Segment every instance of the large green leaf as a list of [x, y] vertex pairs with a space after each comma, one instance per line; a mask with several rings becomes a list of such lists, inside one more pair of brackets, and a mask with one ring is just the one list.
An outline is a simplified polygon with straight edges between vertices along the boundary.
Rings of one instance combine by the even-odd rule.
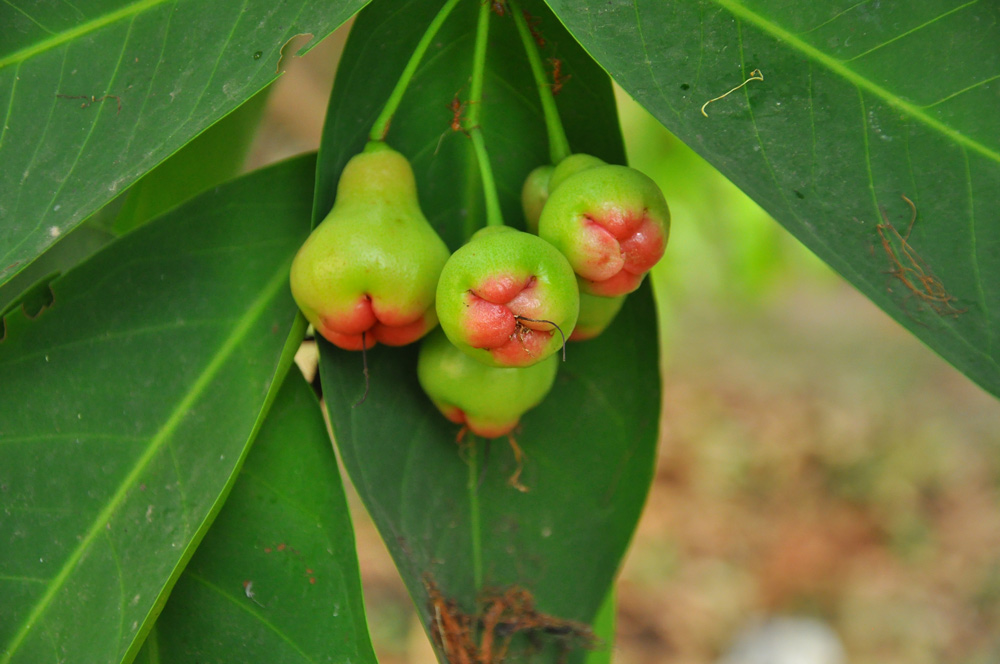
[[65, 235], [30, 265], [0, 286], [0, 314], [19, 298], [24, 291], [37, 288], [53, 278], [80, 263], [119, 235], [140, 225], [197, 194], [236, 176], [240, 172], [268, 96], [266, 88], [222, 120], [216, 123], [146, 175], [125, 194], [110, 203]]
[[308, 231], [313, 158], [303, 158], [260, 172], [207, 193], [116, 242], [52, 284], [54, 303], [33, 321], [14, 311], [5, 318], [5, 336], [0, 344], [0, 472], [0, 537], [4, 552], [0, 562], [0, 662], [117, 661], [133, 656], [178, 574], [210, 522], [275, 391], [273, 381], [286, 367], [303, 331], [286, 283], [290, 259]]
[[181, 577], [137, 661], [162, 662], [376, 662], [367, 631], [352, 527], [338, 467], [318, 402], [299, 372], [290, 373], [267, 417], [223, 509]]
[[270, 88], [265, 88], [223, 119], [213, 125], [140, 179], [124, 197], [124, 203], [113, 223], [115, 233], [122, 234], [137, 227], [199, 193], [233, 178], [241, 172], [261, 118], [265, 110]]
[[[218, 2], [195, 0], [96, 0], [84, 3], [39, 3], [11, 0], [0, 5], [0, 193], [0, 284], [18, 272], [55, 240], [194, 137], [275, 79], [281, 59], [329, 34], [363, 5], [365, 0], [313, 0]], [[290, 38], [307, 32], [312, 39], [300, 38], [281, 51]]]
[[[321, 344], [323, 390], [344, 464], [389, 548], [422, 614], [431, 621], [426, 584], [432, 579], [441, 592], [472, 614], [483, 589], [519, 585], [532, 593], [540, 610], [560, 617], [591, 622], [604, 600], [643, 504], [653, 469], [660, 400], [654, 307], [648, 287], [629, 299], [616, 324], [597, 341], [571, 345], [551, 396], [524, 417], [516, 437], [527, 457], [522, 479], [531, 491], [522, 495], [506, 483], [515, 469], [512, 451], [504, 439], [461, 450], [455, 440], [460, 428], [443, 419], [420, 390], [415, 374], [416, 348], [376, 348], [368, 354], [372, 390], [363, 405], [352, 407], [364, 390], [360, 355]], [[413, 160], [423, 211], [454, 249], [484, 222], [482, 194], [468, 136], [449, 130], [452, 113], [446, 108], [457, 92], [467, 94], [477, 3], [460, 4], [429, 52], [391, 125], [387, 141]], [[361, 12], [347, 45], [331, 101], [318, 170], [316, 216], [321, 218], [332, 204], [336, 180], [346, 159], [356, 152], [417, 39], [441, 3], [425, 0], [406, 3], [381, 2]], [[481, 122], [506, 218], [511, 225], [522, 225], [519, 190], [530, 169], [549, 160], [537, 92], [510, 16], [492, 19]], [[620, 163], [623, 153], [610, 83], [540, 3], [525, 3], [546, 39], [545, 57], [559, 56], [571, 77], [557, 98], [572, 147]]]
[[[344, 463], [426, 620], [431, 620], [424, 580], [431, 578], [446, 596], [457, 599], [464, 611], [475, 613], [481, 590], [518, 585], [531, 591], [541, 611], [563, 618], [592, 622], [611, 584], [640, 513], [652, 475], [657, 438], [660, 392], [655, 363], [657, 348], [653, 302], [647, 285], [630, 297], [615, 323], [599, 339], [568, 347], [569, 358], [547, 400], [524, 416], [516, 440], [527, 456], [521, 480], [530, 490], [521, 494], [507, 483], [516, 466], [506, 439], [494, 440], [487, 453], [481, 440], [473, 451], [455, 444], [459, 429], [436, 412], [415, 379], [417, 348], [393, 349], [376, 348], [368, 357], [372, 383], [366, 403], [352, 409], [363, 387], [359, 355], [339, 351], [323, 343], [321, 368], [327, 404]], [[476, 566], [482, 570], [482, 588], [475, 585]]]
[[[1000, 395], [1000, 87], [1000, 8], [993, 1], [929, 0], [919, 3], [816, 1], [791, 3], [775, 0], [700, 0], [696, 2], [547, 0], [582, 44], [638, 102], [759, 202], [804, 243], [897, 320], [988, 391]], [[753, 82], [700, 112], [703, 104], [741, 83], [757, 68], [765, 79]], [[905, 250], [902, 243], [912, 216], [904, 195], [915, 204], [917, 216]]]
[[[115, 239], [114, 233], [95, 226], [88, 222], [77, 227], [26, 269], [0, 287], [0, 317], [14, 306], [19, 306], [26, 291], [39, 291], [43, 296], [43, 303], [46, 307], [51, 297], [46, 285], [64, 272], [82, 262]], [[29, 306], [24, 310], [28, 315], [33, 316], [43, 307]]]

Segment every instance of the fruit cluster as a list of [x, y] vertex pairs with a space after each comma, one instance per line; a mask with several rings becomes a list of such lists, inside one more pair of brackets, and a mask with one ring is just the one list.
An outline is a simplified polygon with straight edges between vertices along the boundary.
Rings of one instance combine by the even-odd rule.
[[432, 402], [449, 420], [466, 426], [473, 433], [491, 439], [511, 432], [525, 412], [540, 403], [554, 384], [560, 348], [565, 358], [565, 341], [594, 338], [612, 322], [627, 294], [635, 290], [664, 251], [669, 229], [669, 210], [655, 182], [632, 168], [607, 164], [592, 155], [573, 154], [557, 164], [538, 167], [525, 181], [521, 200], [530, 234], [504, 226], [487, 226], [451, 255], [420, 210], [413, 171], [405, 157], [380, 141], [373, 141], [346, 165], [339, 181], [335, 205], [302, 246], [293, 263], [290, 278], [293, 296], [315, 330], [335, 345], [348, 350], [368, 349], [377, 343], [405, 346], [441, 326], [423, 342], [418, 363], [418, 380]]

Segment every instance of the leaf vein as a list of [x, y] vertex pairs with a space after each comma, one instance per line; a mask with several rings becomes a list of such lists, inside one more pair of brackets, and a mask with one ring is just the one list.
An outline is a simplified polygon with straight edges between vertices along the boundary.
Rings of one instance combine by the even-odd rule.
[[15, 63], [20, 63], [40, 53], [54, 49], [114, 23], [134, 16], [171, 0], [140, 0], [130, 5], [78, 25], [61, 33], [55, 34], [50, 38], [29, 46], [0, 59], [0, 69]]
[[20, 80], [18, 75], [20, 71], [20, 62], [15, 69], [12, 78], [11, 92], [8, 105], [2, 125], [0, 125], [0, 149], [2, 149], [4, 139], [6, 135], [8, 127], [8, 123], [13, 107], [13, 103], [16, 93], [17, 85], [17, 81]]
[[971, 264], [975, 279], [980, 306], [982, 309], [987, 330], [987, 345], [986, 354], [990, 357], [994, 357], [993, 348], [995, 333], [993, 326], [993, 317], [987, 304], [986, 297], [983, 287], [983, 283], [977, 246], [977, 227], [975, 215], [975, 200], [972, 183], [971, 166], [967, 149], [962, 151], [965, 168], [966, 189], [968, 201], [968, 212], [970, 231], [970, 252]]
[[640, 12], [636, 0], [633, 0], [632, 4], [635, 16], [635, 20], [639, 38], [642, 47], [643, 63], [651, 81], [653, 82], [660, 97], [675, 115], [679, 118], [681, 114], [679, 110], [675, 108], [667, 94], [660, 84], [659, 77], [655, 75], [652, 65], [652, 59], [650, 58], [648, 48], [642, 27]]
[[983, 86], [997, 80], [1000, 80], [1000, 74], [999, 74], [977, 82], [970, 85], [922, 107], [924, 109], [928, 109], [948, 101], [967, 92], [971, 91], [976, 88]]
[[63, 566], [34, 606], [7, 647], [0, 664], [8, 664], [36, 624], [49, 608], [59, 590], [64, 586], [87, 550], [91, 547], [98, 535], [104, 531], [105, 525], [123, 504], [130, 489], [164, 447], [170, 448], [169, 443], [177, 429], [226, 362], [235, 352], [239, 344], [249, 332], [253, 324], [262, 314], [272, 299], [279, 293], [287, 278], [287, 265], [283, 264], [276, 272], [234, 327], [231, 333], [219, 347], [184, 397], [180, 399], [173, 411], [155, 435], [151, 437], [149, 446], [122, 481], [105, 506], [97, 515], [75, 549], [67, 558]]
[[[79, 164], [82, 157], [105, 109], [105, 104], [99, 104], [86, 136], [82, 142], [73, 162], [62, 178], [59, 186], [48, 203], [43, 210], [35, 227], [36, 230], [44, 225], [46, 217]], [[107, 90], [111, 89], [118, 75], [131, 34], [134, 23], [134, 15], [127, 29], [117, 61], [108, 82]], [[23, 236], [22, 240], [13, 247], [12, 251], [18, 249], [25, 242], [33, 236], [32, 232]]]
[[21, 8], [8, 0], [3, 0], [5, 4], [11, 7], [45, 32], [51, 35], [56, 34], [51, 30]]
[[235, 595], [222, 588], [195, 572], [186, 570], [185, 575], [209, 590], [230, 602], [238, 608], [248, 613], [259, 622], [266, 627], [290, 646], [302, 657], [309, 662], [316, 662], [313, 658], [296, 644], [294, 640], [267, 619], [248, 602], [244, 602], [241, 595]]
[[88, 337], [44, 348], [34, 353], [24, 354], [1, 364], [8, 367], [58, 351], [72, 349], [109, 341], [119, 341], [142, 335], [167, 331], [174, 329], [202, 326], [216, 326], [232, 322], [232, 319], [221, 318], [191, 321], [183, 320], [172, 321], [167, 323], [117, 332], [105, 332], [98, 336]]
[[232, 41], [233, 35], [245, 12], [248, 0], [243, 0], [242, 5], [231, 28], [225, 39], [219, 46], [216, 51], [217, 55], [211, 71], [202, 90], [183, 123], [178, 123], [177, 128], [167, 139], [171, 138], [192, 119], [203, 99], [205, 94], [211, 86], [227, 48]]
[[884, 87], [862, 76], [841, 61], [815, 47], [768, 19], [733, 0], [711, 0], [735, 16], [739, 17], [753, 24], [759, 29], [776, 39], [784, 42], [791, 48], [798, 51], [806, 58], [812, 60], [856, 87], [884, 100], [888, 104], [956, 143], [965, 146], [993, 162], [1000, 163], [1000, 152], [985, 145], [947, 124], [928, 115], [918, 106], [904, 100]]
[[980, 0], [970, 0], [970, 1], [941, 14], [921, 24], [899, 34], [890, 39], [875, 46], [844, 61], [845, 62], [852, 62], [894, 43], [919, 31], [936, 23], [942, 19], [965, 8], [978, 3]]
[[867, 4], [872, 0], [862, 0], [839, 12], [830, 18], [820, 23], [805, 31], [798, 33], [800, 35], [808, 34], [817, 30], [833, 22], [848, 13], [863, 5]]
[[178, 0], [172, 0], [175, 9], [167, 12], [167, 18], [163, 33], [163, 37], [159, 54], [157, 58], [154, 70], [147, 87], [147, 91], [143, 98], [138, 111], [136, 115], [136, 119], [128, 138], [124, 146], [124, 152], [128, 153], [141, 123], [142, 117], [150, 97], [150, 93], [153, 89], [156, 82], [157, 77], [161, 71], [161, 65], [164, 59], [164, 55], [169, 37], [173, 18]]
[[811, 137], [810, 153], [811, 157], [810, 164], [810, 189], [813, 193], [816, 189], [816, 167], [819, 160], [819, 156], [817, 152], [817, 134], [815, 114], [814, 84], [813, 81], [813, 65], [811, 61], [808, 64], [808, 106]]
[[86, 20], [86, 16], [76, 5], [72, 3], [67, 0], [62, 0], [63, 3], [73, 9], [82, 20]]
[[[44, 144], [46, 136], [52, 124], [52, 117], [59, 100], [58, 95], [53, 97], [50, 103], [49, 112], [44, 124], [41, 135], [36, 142], [34, 151], [33, 151], [22, 176], [21, 184], [18, 188], [18, 193], [13, 206], [14, 210], [20, 210], [20, 202], [22, 194], [27, 188], [23, 186], [25, 177], [32, 169], [40, 150]], [[67, 61], [68, 49], [64, 50], [56, 91], [62, 89], [62, 84], [65, 74], [65, 66]]]
[[[802, 223], [801, 218], [788, 200], [785, 189], [778, 180], [776, 171], [768, 156], [766, 148], [760, 134], [760, 130], [755, 117], [749, 95], [749, 91], [744, 85], [742, 93], [747, 103], [748, 111], [755, 138], [760, 149], [759, 151], [773, 183], [787, 210], [796, 220]], [[738, 46], [741, 70], [746, 77], [746, 64], [742, 30], [743, 21], [737, 20]]]
[[104, 530], [105, 538], [107, 541], [115, 567], [119, 588], [118, 634], [116, 642], [121, 643], [124, 633], [124, 615], [126, 598], [126, 593], [124, 580], [124, 576], [118, 552], [112, 539], [110, 531]]
[[106, 441], [129, 442], [137, 442], [145, 439], [145, 437], [137, 436], [128, 436], [101, 434], [89, 434], [59, 433], [57, 434], [41, 434], [26, 436], [15, 436], [17, 437], [5, 436], [0, 439], [0, 445], [19, 443], [28, 443], [43, 442], [50, 443], [55, 441], [76, 442], [82, 439], [94, 439]]
[[47, 578], [34, 577], [18, 575], [12, 575], [0, 574], [0, 581], [7, 581], [23, 583], [47, 583], [51, 580]]
[[253, 472], [248, 470], [244, 466], [241, 475], [271, 493], [282, 502], [290, 507], [316, 521], [322, 521], [323, 519], [320, 514], [310, 510], [275, 486]]

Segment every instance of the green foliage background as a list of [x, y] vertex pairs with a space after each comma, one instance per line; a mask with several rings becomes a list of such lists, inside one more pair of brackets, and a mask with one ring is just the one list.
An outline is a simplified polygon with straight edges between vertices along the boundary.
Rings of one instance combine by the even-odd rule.
[[[302, 503], [317, 501], [343, 516], [338, 476], [304, 386], [280, 388], [303, 329], [279, 277], [311, 220], [312, 159], [298, 159], [212, 189], [146, 225], [147, 219], [236, 172], [265, 88], [305, 42], [312, 45], [359, 8], [360, 2], [243, 3], [242, 9], [193, 1], [102, 2], [38, 8], [9, 1], [0, 8], [0, 164], [0, 310], [5, 315], [0, 360], [0, 538], [9, 553], [0, 563], [0, 661], [129, 661], [152, 634], [139, 658], [157, 662], [186, 647], [205, 653], [258, 648], [305, 660], [347, 651], [370, 661], [350, 547], [351, 527], [344, 519], [324, 519]], [[909, 330], [990, 392], [998, 392], [996, 357], [1000, 128], [994, 118], [1000, 72], [1000, 21], [989, 3], [934, 0], [906, 13], [872, 4], [812, 3], [795, 12], [771, 2], [553, 3], [552, 10], [629, 93], [772, 212], [788, 229]], [[704, 495], [780, 515], [781, 504], [829, 503], [858, 515], [866, 546], [888, 556], [909, 587], [944, 589], [951, 615], [922, 596], [892, 606], [843, 593], [801, 592], [767, 610], [808, 605], [831, 620], [863, 654], [881, 649], [850, 630], [852, 615], [918, 615], [948, 626], [935, 633], [906, 633], [922, 650], [907, 649], [898, 627], [882, 624], [893, 658], [931, 652], [944, 659], [989, 660], [998, 616], [994, 556], [976, 554], [946, 526], [965, 514], [982, 550], [995, 551], [997, 406], [903, 338], [868, 328], [856, 343], [843, 322], [859, 314], [823, 318], [764, 367], [800, 390], [822, 393], [832, 382], [835, 402], [883, 409], [811, 448], [806, 433], [782, 455], [768, 458], [768, 435], [755, 431], [762, 413], [795, 414], [760, 397], [777, 391], [731, 367], [762, 313], [805, 316], [840, 312], [840, 281], [675, 139], [656, 130], [632, 135], [631, 159], [659, 178], [676, 214], [671, 254], [655, 273], [663, 365], [696, 384], [706, 371], [733, 381], [722, 399], [748, 404], [734, 430], [692, 425], [697, 448], [676, 435], [687, 425], [668, 397], [685, 399], [667, 378], [668, 452], [660, 467], [665, 477], [689, 477], [687, 483], [657, 482], [699, 505], [707, 522], [719, 511]], [[947, 287], [957, 309], [943, 313], [891, 274], [876, 223], [907, 224], [906, 194], [919, 210], [908, 250]], [[422, 111], [400, 124], [417, 162], [427, 160], [437, 100], [447, 101], [462, 82], [432, 75], [417, 93]], [[564, 100], [595, 94], [593, 66], [561, 31], [549, 46], [572, 78]], [[734, 336], [704, 365], [685, 365], [686, 354], [698, 355], [686, 317], [704, 320]], [[842, 365], [874, 364], [859, 390], [814, 357], [834, 336], [844, 338]], [[555, 583], [544, 592], [547, 609], [589, 620], [601, 599], [601, 580], [571, 607]], [[675, 580], [704, 544], [675, 517], [668, 559]], [[275, 440], [311, 441], [315, 462], [294, 471], [294, 451], [241, 467], [259, 430], [261, 449], [295, 450]], [[317, 603], [312, 630], [291, 611], [272, 623], [264, 609], [281, 610], [269, 582]], [[622, 318], [643, 334], [615, 333], [643, 358], [653, 349], [649, 305]], [[280, 537], [255, 534], [254, 523], [268, 518], [316, 524], [294, 547]], [[220, 640], [182, 604], [212, 602], [228, 609]], [[660, 406], [657, 389], [632, 419], [626, 402], [609, 408], [652, 441], [648, 416]], [[613, 129], [592, 127], [581, 113], [576, 142], [616, 150]], [[286, 562], [244, 575], [213, 560], [269, 561], [280, 546]], [[515, 209], [518, 152], [505, 145], [506, 208]], [[351, 606], [352, 630], [322, 632], [323, 614]], [[330, 492], [297, 498], [283, 487], [294, 472]], [[699, 114], [699, 107], [760, 67], [766, 75]], [[514, 89], [508, 129], [538, 114]], [[317, 569], [342, 578], [329, 596], [309, 595]], [[346, 363], [334, 368], [325, 357], [328, 392], [350, 382]], [[804, 502], [792, 477], [803, 477], [828, 491]], [[928, 571], [955, 558], [969, 563], [949, 578]], [[337, 157], [317, 182], [320, 201], [338, 169]], [[477, 588], [457, 582], [449, 590], [471, 606]], [[334, 413], [340, 429], [365, 431], [350, 413]], [[635, 515], [609, 516], [625, 540]], [[443, 163], [463, 159], [459, 142], [448, 140]], [[418, 565], [405, 573], [421, 609]], [[610, 552], [597, 575], [609, 579], [618, 559]], [[163, 163], [124, 198], [113, 199], [159, 162]], [[956, 615], [979, 629], [963, 642]], [[312, 412], [283, 427], [278, 412]], [[949, 44], [943, 64], [925, 44]], [[285, 506], [254, 514], [264, 496]], [[205, 537], [226, 502], [216, 527], [232, 538]], [[915, 396], [903, 388], [917, 380], [930, 391]], [[714, 655], [725, 646], [718, 632], [705, 652]], [[252, 96], [255, 101], [192, 140]], [[728, 603], [750, 610], [743, 594], [731, 593]], [[615, 368], [640, 365], [625, 352]], [[587, 371], [563, 379], [590, 385]], [[416, 558], [433, 565], [433, 544]], [[177, 594], [154, 629], [175, 582]], [[109, 246], [117, 232], [144, 226]], [[729, 573], [724, 551], [709, 551]], [[652, 472], [650, 455], [634, 477]], [[522, 569], [495, 577], [517, 581]], [[456, 211], [435, 205], [441, 220]], [[448, 181], [440, 171], [424, 185]]]

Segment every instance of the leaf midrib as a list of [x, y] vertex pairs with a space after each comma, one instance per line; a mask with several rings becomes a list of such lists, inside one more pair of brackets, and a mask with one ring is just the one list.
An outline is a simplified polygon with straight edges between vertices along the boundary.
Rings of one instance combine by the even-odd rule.
[[799, 38], [762, 15], [733, 0], [711, 0], [716, 4], [741, 19], [747, 21], [776, 39], [785, 43], [819, 65], [838, 75], [855, 86], [883, 100], [888, 104], [907, 114], [932, 129], [944, 135], [950, 140], [971, 150], [996, 163], [1000, 163], [1000, 153], [965, 135], [944, 123], [926, 114], [921, 107], [906, 101], [895, 95], [887, 89], [858, 74], [843, 62], [834, 58]]
[[75, 550], [69, 556], [57, 575], [53, 577], [45, 592], [32, 609], [0, 659], [0, 664], [8, 664], [31, 630], [48, 608], [55, 596], [67, 580], [81, 558], [123, 502], [129, 490], [176, 430], [195, 402], [204, 392], [243, 339], [247, 337], [252, 326], [284, 285], [287, 279], [288, 265], [283, 263], [236, 324], [232, 332], [220, 347], [184, 397], [173, 410], [170, 416], [151, 440], [149, 446], [120, 484], [117, 490], [94, 520]]
[[294, 639], [277, 626], [271, 622], [260, 612], [241, 601], [231, 593], [217, 585], [205, 577], [193, 571], [189, 571], [186, 576], [212, 593], [226, 600], [239, 610], [249, 615], [288, 645], [307, 662], [315, 664], [315, 660], [297, 644]]
[[0, 69], [15, 63], [19, 63], [41, 53], [48, 51], [121, 20], [126, 19], [166, 3], [176, 3], [177, 0], [140, 0], [127, 6], [89, 20], [8, 55], [0, 59]]

